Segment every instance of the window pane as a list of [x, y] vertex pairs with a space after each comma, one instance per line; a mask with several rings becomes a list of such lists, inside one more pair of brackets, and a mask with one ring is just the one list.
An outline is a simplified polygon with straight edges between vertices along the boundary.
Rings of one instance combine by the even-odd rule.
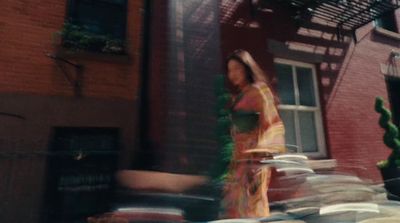
[[296, 67], [296, 70], [298, 83], [300, 98], [300, 103], [301, 105], [310, 106], [315, 106], [316, 104], [315, 96], [314, 91], [314, 84], [313, 80], [312, 71], [310, 68], [306, 68]]
[[282, 105], [283, 104], [290, 105], [294, 105], [295, 103], [294, 89], [293, 82], [292, 67], [289, 65], [280, 64], [276, 64], [275, 67], [277, 72], [278, 84], [278, 94]]
[[298, 150], [296, 146], [294, 145], [297, 145], [296, 141], [296, 137], [294, 119], [294, 111], [282, 110], [279, 111], [282, 120], [284, 124], [285, 128], [285, 139], [287, 147], [290, 150], [288, 151], [293, 151], [297, 152]]
[[395, 15], [394, 13], [390, 13], [376, 19], [375, 22], [376, 22], [376, 26], [381, 27], [381, 28], [395, 32], [397, 32], [396, 20]]
[[75, 0], [74, 3], [70, 18], [72, 22], [84, 27], [85, 31], [88, 31], [95, 34], [108, 35], [114, 38], [124, 39], [125, 31], [125, 8], [121, 1], [95, 1]]
[[315, 122], [314, 116], [314, 112], [299, 112], [299, 118], [300, 130], [301, 140], [303, 152], [316, 152], [318, 151]]

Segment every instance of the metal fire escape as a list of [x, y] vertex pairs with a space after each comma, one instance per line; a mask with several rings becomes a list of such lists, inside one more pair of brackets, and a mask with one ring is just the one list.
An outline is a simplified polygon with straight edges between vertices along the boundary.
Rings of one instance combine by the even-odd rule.
[[306, 21], [314, 17], [325, 21], [337, 27], [338, 37], [341, 37], [343, 32], [352, 32], [354, 34], [357, 29], [366, 24], [376, 19], [394, 11], [396, 9], [400, 7], [400, 3], [399, 0], [260, 0], [261, 6], [266, 6], [272, 2], [280, 4], [285, 7], [288, 7], [295, 11], [294, 19], [298, 21]]

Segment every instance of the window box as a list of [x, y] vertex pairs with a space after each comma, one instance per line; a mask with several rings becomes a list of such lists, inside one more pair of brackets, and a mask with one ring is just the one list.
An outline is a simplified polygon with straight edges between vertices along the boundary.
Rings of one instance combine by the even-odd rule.
[[63, 29], [59, 32], [61, 39], [60, 44], [62, 47], [72, 51], [81, 51], [105, 54], [115, 54], [120, 55], [126, 53], [125, 41], [126, 37], [127, 0], [68, 0], [67, 15]]
[[125, 54], [125, 50], [124, 41], [117, 39], [111, 37], [106, 35], [96, 34], [89, 32], [86, 27], [72, 24], [73, 23], [65, 23], [63, 30], [60, 32], [62, 40], [61, 41], [61, 45], [65, 48], [70, 49], [74, 51], [85, 51], [101, 53], [118, 54]]

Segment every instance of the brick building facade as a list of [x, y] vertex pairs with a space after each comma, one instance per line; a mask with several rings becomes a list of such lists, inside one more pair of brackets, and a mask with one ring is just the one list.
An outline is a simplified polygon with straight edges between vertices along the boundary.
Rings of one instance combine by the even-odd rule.
[[[221, 4], [221, 47], [224, 57], [235, 49], [242, 48], [251, 52], [267, 74], [273, 88], [281, 99], [280, 111], [287, 129], [287, 141], [298, 146], [297, 150], [315, 158], [329, 158], [338, 160], [338, 171], [353, 174], [377, 182], [382, 181], [375, 162], [387, 157], [389, 151], [382, 142], [383, 131], [378, 124], [379, 115], [374, 111], [375, 96], [383, 96], [388, 102], [399, 93], [388, 90], [387, 76], [392, 74], [383, 72], [384, 67], [389, 66], [396, 67], [392, 59], [391, 52], [399, 50], [399, 36], [398, 32], [399, 11], [391, 11], [383, 17], [392, 19], [390, 28], [380, 28], [379, 17], [365, 25], [356, 29], [353, 35], [348, 31], [340, 37], [336, 26], [319, 18], [310, 18], [306, 21], [296, 21], [290, 7], [284, 7], [278, 3], [274, 3], [252, 15], [249, 4], [242, 2], [233, 2], [227, 1]], [[316, 111], [314, 118], [316, 131], [321, 131], [314, 145], [316, 150], [307, 151], [307, 147], [300, 148], [298, 140], [308, 136], [302, 135], [301, 128], [308, 132], [310, 127], [302, 126], [301, 118], [295, 118], [294, 124], [289, 120], [293, 118], [286, 113], [292, 109], [287, 93], [290, 87], [285, 78], [284, 66], [292, 67], [297, 80], [296, 94], [306, 93], [306, 85], [303, 86], [305, 80], [299, 78], [301, 69], [311, 69], [314, 77], [315, 84], [311, 83], [317, 95], [307, 94], [317, 99], [315, 106], [306, 106], [304, 110], [297, 110], [297, 117], [300, 117], [300, 113], [310, 109]], [[300, 134], [291, 132], [293, 128], [298, 130], [300, 125]], [[251, 27], [252, 22], [257, 22], [257, 27]], [[392, 101], [392, 107], [397, 105], [398, 101]], [[398, 109], [393, 113], [398, 117]], [[310, 143], [306, 146], [314, 146]]]
[[180, 173], [205, 174], [209, 169], [216, 151], [214, 136], [215, 115], [214, 110], [214, 77], [219, 71], [219, 41], [218, 2], [180, 1], [150, 1], [106, 0], [98, 1], [70, 0], [51, 2], [18, 1], [4, 3], [3, 12], [0, 17], [1, 46], [0, 59], [0, 122], [4, 123], [0, 128], [2, 178], [1, 191], [1, 219], [8, 222], [43, 222], [70, 221], [110, 210], [110, 193], [115, 185], [113, 174], [119, 169], [146, 169]]
[[[62, 1], [7, 1], [0, 3], [2, 10], [0, 17], [0, 74], [0, 156], [1, 176], [0, 191], [1, 203], [0, 219], [5, 222], [46, 222], [43, 218], [44, 213], [54, 211], [57, 207], [51, 210], [45, 207], [54, 206], [72, 207], [67, 201], [54, 200], [46, 204], [46, 200], [68, 190], [54, 192], [55, 187], [51, 179], [65, 180], [65, 189], [73, 172], [88, 170], [85, 177], [90, 180], [76, 184], [98, 185], [111, 183], [111, 178], [107, 174], [118, 168], [131, 164], [136, 143], [138, 106], [141, 58], [142, 12], [143, 1], [100, 1], [88, 9], [88, 1]], [[66, 38], [61, 36], [60, 32], [65, 29], [65, 25], [71, 18], [90, 28], [102, 27], [92, 23], [91, 16], [102, 13], [105, 8], [113, 9], [117, 13], [119, 9], [127, 15], [121, 22], [127, 27], [118, 28], [124, 35], [123, 52], [115, 48], [118, 53], [98, 52], [91, 52], [63, 47]], [[80, 38], [87, 38], [87, 45], [96, 40], [103, 40], [101, 34], [95, 33], [91, 36], [85, 37], [89, 32], [81, 29]], [[95, 203], [88, 198], [75, 201]], [[95, 171], [100, 166], [104, 166], [105, 172]], [[83, 16], [80, 10], [88, 11], [89, 16]], [[105, 156], [113, 157], [105, 162]], [[78, 164], [81, 157], [84, 165]], [[113, 18], [111, 14], [107, 14], [108, 19]]]
[[[378, 160], [386, 158], [388, 151], [382, 141], [383, 132], [378, 125], [378, 115], [374, 110], [375, 96], [383, 96], [389, 100], [384, 69], [390, 64], [391, 52], [399, 50], [398, 33], [379, 28], [372, 22], [356, 30], [355, 34], [345, 33], [339, 36], [336, 28], [320, 21], [310, 21], [300, 24], [293, 20], [293, 11], [275, 4], [254, 14], [244, 1], [208, 1], [186, 0], [154, 1], [149, 6], [145, 6], [146, 1], [102, 0], [98, 11], [88, 10], [86, 3], [91, 1], [42, 1], [38, 3], [31, 1], [5, 1], [0, 16], [0, 153], [1, 176], [4, 180], [0, 183], [1, 219], [6, 222], [44, 222], [43, 216], [73, 205], [48, 198], [57, 195], [57, 188], [75, 188], [71, 181], [91, 187], [109, 183], [109, 176], [117, 169], [140, 168], [179, 173], [206, 174], [216, 157], [214, 95], [214, 79], [217, 74], [223, 73], [223, 59], [234, 50], [240, 48], [250, 51], [266, 73], [273, 89], [281, 99], [280, 111], [284, 119], [291, 148], [315, 158], [330, 158], [338, 160], [338, 170], [379, 181], [380, 177], [375, 165]], [[126, 14], [122, 28], [98, 24], [89, 18], [104, 14], [105, 7], [113, 11], [110, 18], [121, 21], [118, 13]], [[105, 174], [96, 172], [74, 178], [72, 173], [105, 166]], [[65, 33], [66, 21], [75, 25], [77, 20], [90, 28], [71, 26], [74, 32]], [[122, 50], [119, 42], [100, 32], [105, 30], [123, 40]], [[80, 31], [79, 47], [65, 40], [77, 39], [76, 31]], [[151, 13], [144, 22], [143, 11], [149, 9]], [[92, 50], [94, 39], [102, 47]], [[64, 184], [56, 186], [51, 179], [58, 179]], [[64, 212], [65, 216], [84, 213]], [[395, 19], [400, 18], [399, 11], [395, 11]], [[54, 203], [57, 209], [47, 208]], [[64, 155], [70, 160], [58, 159]], [[100, 206], [97, 212], [108, 208]], [[95, 35], [86, 40], [88, 33]], [[72, 51], [82, 46], [84, 50]]]

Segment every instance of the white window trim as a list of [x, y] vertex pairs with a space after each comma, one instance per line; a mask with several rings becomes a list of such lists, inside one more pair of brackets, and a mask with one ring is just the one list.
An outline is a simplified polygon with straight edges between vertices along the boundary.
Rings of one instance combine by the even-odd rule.
[[[314, 92], [316, 103], [315, 107], [308, 106], [294, 105], [278, 105], [278, 110], [288, 110], [307, 111], [311, 111], [315, 112], [314, 118], [316, 129], [318, 152], [305, 152], [304, 154], [314, 158], [325, 157], [327, 156], [325, 140], [325, 135], [322, 120], [322, 115], [320, 102], [318, 85], [315, 66], [311, 64], [285, 59], [279, 58], [275, 58], [273, 63], [283, 64], [292, 66], [292, 71], [295, 93], [296, 104], [299, 104], [298, 99], [299, 99], [299, 95], [297, 83], [297, 75], [295, 75], [294, 67], [298, 67], [309, 68], [312, 70], [312, 75], [314, 88]], [[295, 120], [296, 136], [296, 141], [301, 139], [299, 130], [300, 126], [298, 126], [299, 121], [298, 120], [297, 113], [295, 113]], [[299, 141], [301, 145], [301, 141]]]

